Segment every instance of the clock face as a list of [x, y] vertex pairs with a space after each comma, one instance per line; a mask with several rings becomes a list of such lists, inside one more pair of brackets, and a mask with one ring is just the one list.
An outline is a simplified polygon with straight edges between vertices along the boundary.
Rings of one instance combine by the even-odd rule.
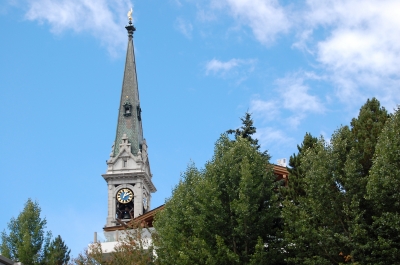
[[125, 204], [131, 202], [133, 198], [133, 193], [130, 189], [126, 188], [122, 188], [124, 189], [120, 189], [117, 193], [117, 200], [121, 203]]

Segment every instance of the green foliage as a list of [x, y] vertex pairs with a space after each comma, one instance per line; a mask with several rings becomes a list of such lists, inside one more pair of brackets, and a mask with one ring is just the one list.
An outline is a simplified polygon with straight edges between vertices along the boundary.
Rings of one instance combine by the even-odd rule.
[[373, 232], [373, 236], [371, 237], [367, 246], [371, 251], [369, 260], [375, 264], [398, 264], [400, 260], [400, 187], [400, 112], [398, 109], [395, 114], [389, 119], [379, 138], [367, 186], [367, 197], [372, 204], [374, 212], [372, 228]]
[[49, 246], [46, 251], [45, 258], [45, 262], [43, 263], [50, 265], [63, 265], [68, 263], [70, 259], [70, 251], [66, 245], [65, 244], [60, 235], [59, 235], [53, 240], [52, 240]]
[[[289, 183], [289, 187], [282, 214], [285, 223], [284, 234], [285, 247], [289, 264], [378, 264], [378, 254], [374, 257], [371, 253], [387, 254], [399, 245], [386, 242], [379, 233], [383, 231], [392, 240], [388, 232], [388, 226], [383, 227], [378, 224], [388, 224], [392, 220], [397, 220], [393, 216], [384, 221], [375, 216], [381, 202], [375, 203], [371, 195], [367, 201], [367, 187], [375, 187], [371, 182], [374, 178], [372, 168], [369, 176], [370, 167], [374, 168], [377, 162], [384, 152], [376, 152], [373, 164], [372, 159], [377, 141], [383, 141], [381, 132], [389, 116], [385, 109], [380, 107], [379, 101], [373, 99], [368, 101], [361, 109], [358, 118], [352, 119], [351, 129], [346, 126], [342, 127], [334, 133], [329, 143], [325, 142], [323, 138], [316, 140], [310, 135], [306, 134], [303, 144], [299, 148], [299, 154], [291, 157]], [[376, 194], [380, 194], [385, 187], [377, 185]], [[376, 179], [382, 180], [382, 171], [378, 172]], [[392, 134], [388, 139], [387, 145], [394, 139]], [[383, 264], [395, 264], [394, 259], [391, 263], [386, 260]], [[385, 247], [386, 252], [378, 252]], [[393, 150], [400, 150], [396, 146]]]
[[233, 134], [235, 135], [235, 139], [240, 138], [238, 137], [243, 138], [249, 140], [251, 144], [259, 149], [260, 145], [258, 144], [258, 140], [253, 138], [252, 135], [256, 133], [256, 129], [253, 125], [253, 121], [250, 113], [246, 112], [244, 117], [241, 118], [242, 124], [241, 128], [239, 128], [235, 130], [231, 129], [226, 132], [229, 134]]
[[42, 219], [40, 216], [41, 210], [37, 202], [34, 202], [30, 199], [28, 199], [23, 210], [16, 219], [12, 217], [8, 224], [9, 234], [4, 231], [2, 232], [1, 237], [2, 242], [0, 248], [2, 255], [16, 261], [22, 262], [23, 264], [28, 265], [40, 264], [44, 259], [46, 250], [50, 243], [51, 236], [50, 232], [45, 233], [44, 229], [46, 228], [46, 219]]
[[354, 137], [354, 146], [358, 151], [360, 156], [358, 160], [362, 167], [362, 173], [365, 177], [368, 173], [372, 165], [372, 159], [375, 152], [375, 147], [377, 143], [380, 134], [384, 126], [386, 121], [390, 116], [384, 107], [380, 107], [380, 103], [375, 97], [370, 100], [368, 99], [366, 103], [361, 107], [358, 118], [353, 118], [351, 122], [351, 130]]
[[[172, 197], [168, 200], [163, 211], [158, 214], [155, 224], [158, 236], [155, 242], [159, 264], [255, 264], [254, 262], [271, 260], [269, 264], [280, 264], [274, 261], [280, 255], [276, 224], [279, 214], [276, 195], [273, 191], [275, 177], [268, 163], [268, 157], [259, 152], [257, 146], [246, 138], [238, 137], [233, 142], [224, 134], [217, 142], [212, 160], [207, 163], [204, 170], [200, 171], [193, 165], [189, 165], [178, 186], [174, 189]], [[265, 243], [269, 248], [264, 248]]]
[[40, 217], [41, 209], [38, 203], [28, 199], [23, 210], [16, 219], [12, 217], [8, 225], [9, 233], [7, 234], [5, 230], [1, 234], [1, 240], [0, 251], [2, 255], [15, 261], [21, 262], [25, 265], [40, 265], [44, 264], [52, 265], [67, 264], [69, 260], [69, 255], [70, 251], [62, 240], [60, 236], [53, 240], [51, 240], [51, 231], [45, 232], [47, 220]]
[[298, 153], [297, 155], [295, 154], [292, 155], [289, 160], [289, 164], [290, 168], [288, 168], [290, 175], [300, 176], [304, 175], [303, 174], [301, 167], [301, 159], [309, 148], [313, 148], [313, 146], [317, 143], [318, 139], [307, 132], [304, 137], [303, 141], [301, 145], [297, 145]]
[[304, 196], [306, 191], [302, 188], [303, 184], [302, 181], [304, 177], [304, 173], [301, 167], [301, 160], [308, 149], [313, 148], [316, 143], [317, 143], [318, 139], [314, 137], [309, 133], [306, 134], [301, 145], [297, 145], [298, 154], [294, 154], [290, 157], [289, 162], [289, 166], [288, 170], [290, 175], [290, 184], [288, 188], [283, 190], [285, 195], [289, 196], [291, 200], [295, 200], [299, 196]]
[[331, 144], [327, 144], [322, 138], [317, 142], [313, 148], [306, 151], [302, 160], [302, 168], [305, 173], [303, 182], [304, 196], [299, 197], [295, 204], [292, 200], [285, 200], [282, 214], [285, 221], [285, 239], [289, 255], [288, 261], [293, 264], [338, 264], [344, 261], [343, 255], [346, 256], [350, 255], [351, 250], [348, 244], [349, 235], [349, 226], [346, 213], [342, 207], [351, 200], [349, 192], [347, 194], [346, 178], [345, 159], [349, 150], [349, 144], [348, 137], [351, 133], [347, 127], [343, 127], [334, 134], [331, 140]]

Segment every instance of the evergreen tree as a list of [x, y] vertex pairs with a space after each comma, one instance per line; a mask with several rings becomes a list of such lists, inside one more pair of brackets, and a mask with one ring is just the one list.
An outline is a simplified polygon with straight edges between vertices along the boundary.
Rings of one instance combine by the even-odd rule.
[[[278, 264], [282, 262], [277, 233], [276, 222], [279, 212], [276, 194], [273, 190], [275, 177], [272, 168], [268, 162], [268, 156], [263, 155], [255, 144], [244, 137], [236, 137], [235, 141], [230, 140], [224, 134], [217, 142], [212, 160], [207, 163], [204, 170], [199, 171], [191, 164], [185, 172], [179, 185], [174, 189], [172, 197], [166, 202], [165, 209], [157, 215], [155, 226], [158, 236], [155, 242], [159, 264], [165, 264]], [[251, 132], [245, 135], [251, 136]]]
[[239, 128], [235, 130], [231, 129], [226, 132], [229, 134], [234, 134], [236, 139], [240, 137], [249, 140], [251, 144], [259, 149], [260, 145], [258, 144], [258, 140], [253, 138], [252, 135], [256, 133], [256, 129], [253, 125], [253, 121], [250, 113], [246, 112], [244, 117], [240, 118], [242, 122], [243, 125]]
[[48, 265], [61, 265], [68, 264], [68, 263], [70, 259], [69, 253], [70, 255], [70, 251], [68, 248], [65, 244], [60, 235], [59, 235], [53, 240], [52, 240], [49, 246], [46, 251], [45, 258], [45, 264]]
[[13, 260], [21, 262], [25, 265], [33, 265], [40, 264], [44, 259], [46, 250], [50, 243], [52, 233], [43, 231], [46, 227], [46, 219], [40, 217], [41, 210], [37, 202], [34, 202], [30, 199], [28, 199], [23, 210], [16, 219], [12, 217], [8, 224], [9, 234], [7, 234], [4, 230], [1, 235], [1, 243], [0, 250], [2, 255]]

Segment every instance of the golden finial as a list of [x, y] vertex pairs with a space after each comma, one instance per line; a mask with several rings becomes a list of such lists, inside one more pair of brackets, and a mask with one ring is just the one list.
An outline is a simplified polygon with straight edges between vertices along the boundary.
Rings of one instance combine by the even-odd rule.
[[129, 21], [132, 21], [132, 15], [133, 9], [131, 8], [127, 14]]

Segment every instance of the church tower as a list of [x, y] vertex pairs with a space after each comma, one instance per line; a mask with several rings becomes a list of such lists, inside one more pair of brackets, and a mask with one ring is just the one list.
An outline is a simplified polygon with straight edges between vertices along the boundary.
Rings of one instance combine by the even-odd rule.
[[133, 38], [133, 34], [136, 29], [132, 24], [131, 12], [129, 15], [129, 25], [125, 27], [128, 32], [128, 43], [122, 88], [118, 116], [116, 135], [109, 160], [107, 162], [107, 172], [102, 175], [108, 186], [108, 214], [105, 228], [117, 226], [121, 221], [126, 222], [145, 213], [150, 210], [151, 194], [157, 190], [152, 181], [152, 176], [148, 157], [146, 141], [143, 136], [141, 112], [134, 51]]

